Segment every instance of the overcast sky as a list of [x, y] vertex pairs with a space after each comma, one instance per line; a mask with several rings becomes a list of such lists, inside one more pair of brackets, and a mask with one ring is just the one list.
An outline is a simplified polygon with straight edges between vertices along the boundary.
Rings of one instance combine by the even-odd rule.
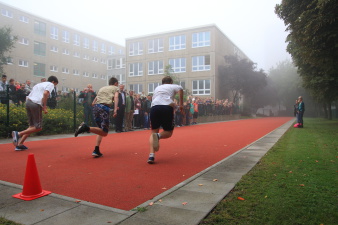
[[267, 72], [279, 62], [292, 57], [287, 53], [285, 40], [287, 35], [283, 21], [279, 19], [274, 12], [274, 7], [282, 1], [280, 0], [172, 0], [167, 1], [159, 0], [96, 0], [92, 1], [86, 0], [0, 0], [4, 3], [52, 21], [124, 46], [126, 38], [141, 36], [176, 30], [213, 24], [217, 25], [223, 33], [235, 43], [253, 62], [257, 63], [257, 67]]

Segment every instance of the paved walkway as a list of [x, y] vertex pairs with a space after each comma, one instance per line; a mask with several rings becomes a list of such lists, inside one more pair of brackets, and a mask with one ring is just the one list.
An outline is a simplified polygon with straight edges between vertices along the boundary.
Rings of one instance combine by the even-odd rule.
[[[272, 147], [294, 122], [294, 118], [280, 127], [258, 140], [249, 145], [223, 160], [159, 195], [150, 201], [146, 202], [139, 206], [140, 209], [146, 208], [146, 212], [126, 211], [83, 201], [79, 202], [75, 199], [59, 195], [54, 193], [32, 201], [25, 201], [11, 197], [13, 195], [22, 192], [23, 186], [2, 181], [0, 181], [0, 216], [7, 218], [16, 222], [29, 225], [33, 224], [42, 225], [68, 225], [79, 224], [83, 225], [104, 224], [135, 225], [141, 224], [144, 225], [193, 225], [197, 224], [208, 215], [208, 214], [235, 186], [242, 176], [252, 169], [266, 152]], [[69, 135], [56, 135], [51, 138], [60, 138], [69, 137]], [[34, 140], [50, 139], [51, 135], [47, 137], [38, 137]], [[7, 139], [5, 140], [0, 140], [0, 144], [12, 141]]]

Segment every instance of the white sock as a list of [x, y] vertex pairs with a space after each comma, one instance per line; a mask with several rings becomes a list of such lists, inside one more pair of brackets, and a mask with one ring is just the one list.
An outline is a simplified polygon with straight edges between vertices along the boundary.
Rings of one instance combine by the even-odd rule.
[[149, 157], [155, 157], [155, 153], [151, 153], [150, 152]]

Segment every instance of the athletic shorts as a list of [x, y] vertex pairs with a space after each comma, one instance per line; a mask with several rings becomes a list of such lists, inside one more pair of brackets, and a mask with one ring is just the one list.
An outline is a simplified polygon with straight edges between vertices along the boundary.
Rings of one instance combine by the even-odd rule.
[[158, 129], [161, 127], [166, 131], [171, 131], [173, 130], [175, 126], [174, 121], [174, 112], [173, 107], [172, 107], [168, 105], [158, 105], [152, 107], [150, 113], [151, 129]]
[[26, 110], [28, 118], [28, 122], [30, 127], [34, 127], [37, 129], [41, 129], [42, 127], [42, 106], [38, 104], [33, 102], [29, 99], [27, 99], [26, 104]]
[[95, 120], [96, 123], [98, 127], [102, 129], [104, 132], [108, 133], [109, 129], [110, 120], [109, 113], [110, 109], [108, 106], [101, 104], [95, 104], [93, 107], [93, 113]]

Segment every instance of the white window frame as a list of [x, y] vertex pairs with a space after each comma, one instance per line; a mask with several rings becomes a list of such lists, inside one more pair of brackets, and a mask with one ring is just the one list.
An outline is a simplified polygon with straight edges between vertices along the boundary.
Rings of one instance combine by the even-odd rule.
[[29, 39], [27, 38], [22, 37], [19, 39], [19, 43], [25, 45], [29, 45]]
[[89, 49], [89, 44], [90, 42], [88, 38], [84, 37], [83, 40], [83, 48], [88, 49]]
[[20, 15], [19, 21], [23, 22], [28, 24], [29, 22], [29, 18], [23, 15]]
[[133, 63], [129, 64], [129, 77], [139, 76], [143, 76], [143, 63]]
[[105, 43], [101, 43], [101, 52], [102, 54], [106, 54], [106, 44]]
[[117, 74], [110, 76], [113, 77], [117, 78], [117, 79], [119, 82], [119, 84], [125, 84], [126, 82], [126, 78], [125, 74]]
[[73, 69], [73, 75], [78, 76], [80, 75], [79, 70], [75, 69]]
[[92, 61], [97, 62], [98, 62], [98, 58], [95, 56], [93, 56]]
[[186, 72], [186, 58], [172, 58], [174, 59], [169, 59], [169, 63], [171, 66], [173, 72], [176, 73], [182, 73]]
[[108, 59], [107, 62], [107, 70], [112, 70], [113, 68], [113, 59]]
[[93, 51], [96, 51], [97, 53], [98, 49], [98, 42], [95, 40], [94, 39], [92, 43]]
[[186, 35], [176, 35], [178, 36], [173, 36], [169, 37], [169, 51], [172, 51], [186, 49]]
[[53, 72], [58, 72], [58, 67], [54, 65], [51, 65], [50, 67], [50, 71]]
[[133, 90], [135, 94], [141, 94], [143, 91], [143, 85], [141, 84], [130, 84], [129, 86], [129, 90]]
[[115, 54], [115, 47], [113, 46], [109, 46], [108, 49], [108, 55], [112, 55]]
[[148, 62], [148, 75], [154, 75], [163, 74], [164, 72], [164, 64], [162, 60], [158, 60], [156, 61], [152, 61]]
[[205, 31], [207, 32], [203, 32], [193, 33], [192, 36], [192, 48], [194, 48], [210, 46], [210, 39], [211, 39], [210, 35], [210, 31]]
[[84, 54], [83, 59], [88, 60], [90, 60], [90, 56], [89, 56], [86, 54]]
[[[206, 71], [210, 70], [210, 55], [205, 55], [203, 56], [193, 56], [192, 59], [192, 71]], [[208, 61], [209, 59], [209, 63], [208, 65]]]
[[100, 62], [103, 64], [106, 64], [106, 59], [102, 58], [101, 58]]
[[66, 55], [70, 55], [70, 51], [68, 49], [64, 48], [62, 54]]
[[132, 42], [134, 43], [130, 43], [129, 46], [129, 56], [143, 55], [143, 43], [141, 42]]
[[[210, 95], [211, 93], [211, 80], [193, 80], [192, 83], [192, 94], [195, 95]], [[209, 86], [209, 88], [205, 87], [208, 86]]]
[[13, 18], [13, 13], [10, 11], [6, 9], [1, 9], [1, 14], [6, 17]]
[[92, 78], [97, 79], [98, 79], [98, 75], [95, 73], [93, 73], [92, 76]]
[[74, 34], [73, 37], [73, 44], [76, 46], [80, 46], [81, 43], [81, 39], [79, 34]]
[[101, 76], [100, 74], [100, 79], [105, 80], [107, 79], [107, 75], [102, 74]]
[[62, 39], [64, 43], [70, 43], [70, 32], [65, 30], [63, 30], [62, 33]]
[[58, 40], [58, 28], [55, 26], [51, 26], [50, 31], [50, 38], [56, 40]]
[[154, 53], [163, 52], [164, 47], [163, 46], [163, 38], [157, 38], [155, 39], [149, 40], [148, 43], [148, 53]]
[[80, 58], [80, 53], [76, 51], [75, 50], [73, 56], [77, 58]]
[[89, 73], [87, 72], [83, 72], [83, 76], [85, 77], [89, 77]]
[[56, 46], [51, 46], [50, 49], [50, 51], [54, 52], [58, 52], [58, 47]]
[[148, 94], [153, 94], [156, 87], [160, 86], [161, 84], [157, 82], [158, 83], [148, 83]]
[[69, 74], [69, 69], [64, 67], [62, 69], [62, 73], [67, 74]]
[[28, 61], [24, 60], [22, 60], [20, 59], [18, 63], [19, 66], [24, 67], [28, 67]]

